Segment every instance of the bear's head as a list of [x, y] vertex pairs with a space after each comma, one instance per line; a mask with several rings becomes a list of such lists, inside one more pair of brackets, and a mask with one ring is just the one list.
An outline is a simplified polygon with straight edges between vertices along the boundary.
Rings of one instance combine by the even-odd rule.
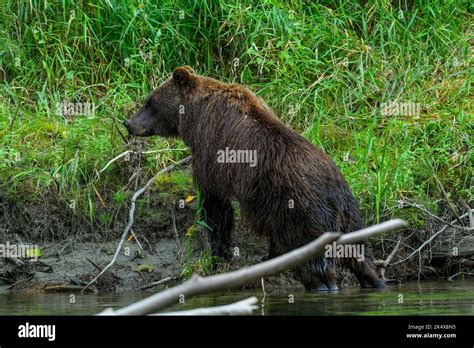
[[146, 100], [145, 105], [128, 120], [123, 122], [130, 135], [141, 136], [148, 136], [157, 135], [167, 137], [175, 137], [179, 136], [179, 124], [180, 112], [184, 106], [186, 98], [196, 86], [198, 82], [198, 78], [191, 67], [186, 66], [176, 68], [172, 76], [150, 94]]

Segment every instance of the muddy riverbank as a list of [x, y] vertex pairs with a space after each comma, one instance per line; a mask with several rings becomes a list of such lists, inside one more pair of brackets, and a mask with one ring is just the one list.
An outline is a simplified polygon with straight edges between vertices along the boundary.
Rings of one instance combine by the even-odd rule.
[[[217, 265], [216, 260], [209, 254], [205, 228], [199, 221], [197, 195], [188, 182], [180, 186], [175, 183], [190, 173], [183, 173], [173, 177], [166, 176], [159, 181], [159, 191], [153, 188], [138, 202], [134, 226], [113, 267], [89, 290], [103, 292], [132, 291], [139, 289], [155, 291], [182, 281], [195, 273], [206, 275], [238, 269], [262, 261], [268, 254], [268, 243], [266, 239], [255, 235], [249, 231], [236, 206], [236, 226], [232, 236], [232, 250], [235, 256], [231, 262]], [[126, 200], [115, 207], [108, 201], [103, 202], [108, 209], [96, 207], [97, 214], [102, 217], [107, 211], [111, 218], [104, 223], [98, 218], [91, 222], [84, 216], [79, 214], [55, 196], [45, 196], [42, 204], [30, 203], [15, 204], [8, 200], [0, 200], [2, 211], [0, 218], [0, 242], [15, 245], [37, 245], [37, 261], [19, 258], [0, 258], [0, 286], [11, 291], [39, 291], [49, 293], [65, 293], [78, 292], [104, 268], [112, 259], [127, 221], [129, 207]], [[390, 264], [385, 269], [385, 277], [393, 284], [400, 284], [410, 280], [461, 278], [470, 278], [474, 262], [473, 236], [464, 231], [448, 228], [418, 253], [407, 257], [444, 225], [438, 221], [428, 218], [422, 226], [416, 226], [369, 240], [379, 267], [383, 267], [383, 262], [395, 251]], [[282, 275], [266, 280], [268, 288], [302, 288], [301, 284], [293, 278], [290, 271]], [[357, 283], [353, 275], [343, 271], [338, 278], [339, 287], [353, 286]], [[259, 283], [247, 287], [260, 287]]]

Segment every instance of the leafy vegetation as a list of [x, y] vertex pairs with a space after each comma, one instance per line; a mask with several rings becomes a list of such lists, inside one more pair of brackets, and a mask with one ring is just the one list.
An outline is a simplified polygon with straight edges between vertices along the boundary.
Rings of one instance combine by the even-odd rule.
[[[127, 182], [137, 164], [141, 166], [140, 176], [146, 178], [170, 161], [183, 158], [185, 151], [169, 151], [115, 162], [98, 176], [99, 171], [113, 158], [133, 146], [124, 141], [120, 122], [136, 110], [149, 92], [167, 78], [176, 66], [192, 65], [198, 73], [230, 82], [242, 83], [264, 99], [286, 123], [323, 149], [336, 160], [365, 211], [367, 223], [372, 223], [393, 215], [403, 215], [396, 206], [399, 198], [412, 197], [436, 211], [444, 187], [451, 201], [473, 202], [474, 125], [470, 81], [471, 74], [469, 36], [472, 9], [469, 1], [320, 1], [192, 1], [104, 0], [89, 2], [79, 0], [57, 1], [25, 1], [4, 0], [2, 4], [1, 40], [0, 155], [0, 192], [7, 200], [20, 204], [25, 202], [42, 203], [47, 192], [52, 192], [65, 208], [73, 203], [75, 212], [94, 224], [108, 223], [116, 206], [125, 204], [133, 188]], [[181, 141], [152, 138], [141, 145], [147, 150], [184, 148]], [[58, 109], [69, 103], [92, 105], [92, 114], [61, 115]], [[415, 112], [387, 114], [382, 105], [392, 103], [415, 105]], [[191, 183], [179, 173], [168, 179], [182, 189]], [[411, 211], [409, 217], [416, 221], [421, 213]]]

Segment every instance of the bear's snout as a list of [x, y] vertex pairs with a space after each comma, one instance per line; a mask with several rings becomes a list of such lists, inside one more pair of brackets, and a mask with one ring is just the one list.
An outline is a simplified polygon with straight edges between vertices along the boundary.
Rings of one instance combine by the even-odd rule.
[[123, 121], [123, 125], [127, 128], [127, 131], [129, 129], [131, 125], [129, 121], [128, 120], [124, 120], [126, 121]]

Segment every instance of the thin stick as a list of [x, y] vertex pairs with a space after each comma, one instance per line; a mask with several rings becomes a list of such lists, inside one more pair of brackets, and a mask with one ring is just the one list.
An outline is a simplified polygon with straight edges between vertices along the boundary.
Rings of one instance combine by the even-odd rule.
[[130, 229], [130, 232], [136, 242], [139, 247], [139, 248], [143, 250], [143, 248], [136, 235], [133, 230], [134, 229]]
[[262, 315], [265, 315], [264, 308], [265, 310], [265, 305], [266, 293], [265, 288], [264, 279], [262, 276], [261, 281], [261, 283], [263, 295], [261, 302], [261, 307]]
[[380, 269], [380, 273], [382, 278], [385, 279], [385, 270], [398, 250], [399, 247], [401, 242], [401, 239], [399, 239], [396, 245], [386, 259], [386, 260], [381, 262], [382, 265]]
[[143, 154], [158, 153], [170, 151], [185, 151], [188, 149], [162, 149], [160, 150], [153, 150], [140, 152], [129, 150], [126, 151], [122, 153], [115, 157], [106, 164], [99, 172], [99, 174], [100, 174], [106, 170], [111, 164], [123, 157], [124, 157], [129, 154]]
[[401, 239], [399, 239], [396, 245], [385, 261], [384, 260], [383, 264], [385, 268], [391, 261], [398, 249], [401, 242]]
[[[424, 247], [437, 237], [439, 235], [445, 231], [450, 225], [451, 224], [446, 224], [446, 225], [437, 232], [434, 234], [427, 240], [423, 243], [415, 250], [409, 255], [403, 259], [389, 265], [391, 265], [391, 266], [399, 264], [409, 259], [413, 256], [418, 252], [420, 252], [423, 247]], [[460, 219], [464, 218], [468, 216], [468, 213], [466, 213], [459, 217]], [[458, 220], [454, 220], [450, 223], [454, 223]]]
[[85, 259], [90, 263], [100, 272], [102, 271], [102, 268], [96, 263], [90, 259], [88, 258]]
[[445, 199], [459, 224], [462, 226], [463, 226], [463, 224], [461, 220], [458, 216], [458, 213], [454, 205], [451, 201], [441, 182], [433, 170], [433, 175], [435, 179], [436, 180], [440, 190], [445, 198]]
[[468, 213], [470, 224], [471, 229], [474, 229], [474, 213], [473, 215], [474, 209], [470, 209], [469, 208]]
[[474, 273], [468, 272], [459, 272], [453, 275], [448, 278], [448, 281], [452, 281], [453, 279], [459, 275], [464, 274], [469, 276], [474, 275]]
[[21, 105], [19, 101], [15, 112], [15, 113], [12, 118], [9, 125], [9, 131], [11, 134], [15, 120], [18, 115], [20, 106]]
[[93, 279], [83, 288], [82, 293], [91, 285], [111, 267], [115, 262], [129, 232], [134, 222], [135, 203], [136, 199], [148, 189], [156, 179], [159, 176], [172, 170], [177, 166], [185, 164], [191, 161], [191, 155], [161, 170], [155, 175], [140, 189], [133, 194], [131, 201], [131, 205], [129, 213], [129, 220], [127, 225], [123, 232], [118, 246], [112, 259], [108, 265]]
[[152, 288], [156, 286], [161, 285], [173, 280], [177, 279], [177, 277], [166, 277], [158, 281], [153, 282], [150, 284], [145, 285], [137, 289], [138, 290], [144, 290]]
[[455, 225], [453, 224], [457, 221], [459, 221], [464, 217], [457, 217], [456, 215], [456, 219], [451, 222], [446, 221], [436, 215], [432, 213], [423, 206], [421, 204], [415, 203], [411, 203], [407, 201], [400, 201], [402, 208], [405, 206], [410, 207], [414, 207], [422, 211], [426, 214], [432, 217], [438, 221], [453, 228], [465, 231], [469, 231], [473, 229], [472, 228]]
[[340, 244], [359, 242], [379, 233], [386, 232], [406, 226], [406, 222], [399, 219], [395, 219], [354, 232], [343, 235], [336, 233], [327, 232], [314, 241], [304, 246], [285, 254], [250, 267], [227, 273], [206, 277], [202, 277], [195, 275], [190, 279], [180, 285], [170, 288], [131, 305], [115, 311], [107, 310], [104, 314], [129, 315], [145, 315], [150, 313], [154, 313], [163, 308], [175, 303], [181, 298], [187, 299], [196, 295], [213, 292], [218, 290], [235, 288], [281, 272], [295, 267], [323, 254], [326, 246], [336, 240]]
[[124, 152], [115, 157], [106, 164], [99, 172], [99, 174], [100, 174], [104, 171], [114, 162], [132, 152], [131, 150], [128, 150]]

